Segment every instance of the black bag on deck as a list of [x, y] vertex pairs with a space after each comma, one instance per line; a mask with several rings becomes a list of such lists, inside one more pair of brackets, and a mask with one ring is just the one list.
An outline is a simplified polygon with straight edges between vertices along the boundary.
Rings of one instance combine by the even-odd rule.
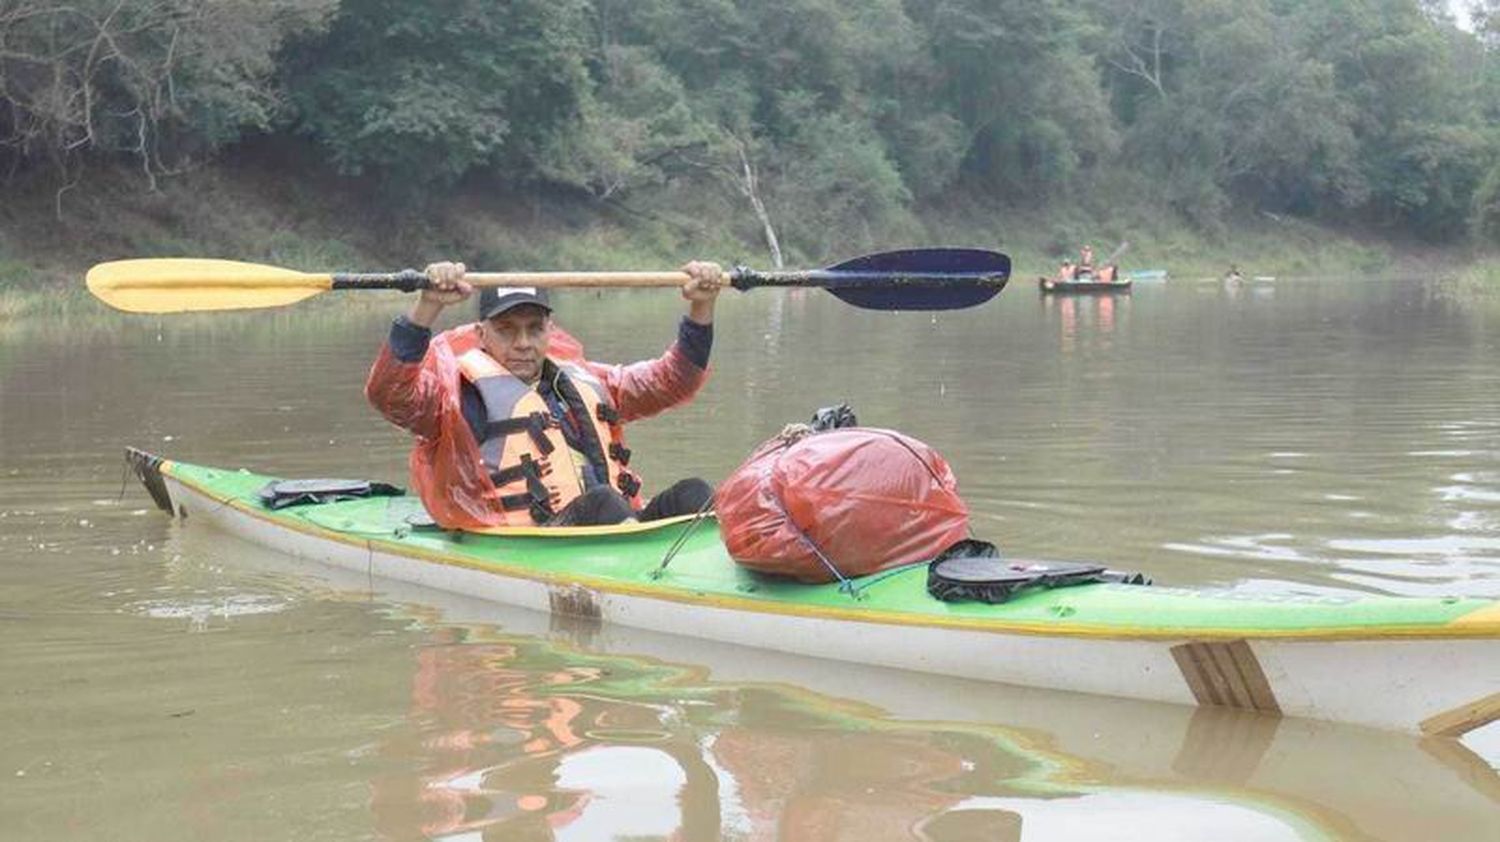
[[279, 480], [270, 482], [258, 492], [259, 498], [268, 509], [276, 510], [295, 505], [327, 503], [378, 496], [398, 496], [405, 493], [402, 488], [381, 482], [363, 480], [319, 478], [321, 479]]
[[1020, 589], [1036, 587], [1056, 587], [1095, 582], [1113, 582], [1125, 584], [1150, 585], [1150, 580], [1141, 573], [1110, 570], [1101, 565], [1070, 562], [1037, 563], [1033, 562], [1010, 562], [1002, 559], [994, 544], [966, 538], [954, 544], [930, 563], [927, 588], [931, 596], [943, 601], [980, 601], [993, 604], [1005, 602]]

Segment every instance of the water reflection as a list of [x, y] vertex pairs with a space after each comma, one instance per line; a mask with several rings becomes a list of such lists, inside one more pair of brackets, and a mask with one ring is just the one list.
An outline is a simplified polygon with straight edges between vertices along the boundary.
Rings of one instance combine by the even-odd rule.
[[[1324, 838], [1314, 819], [1260, 803], [1246, 792], [1230, 795], [1103, 785], [1088, 763], [1056, 752], [1037, 738], [999, 728], [936, 722], [903, 723], [886, 719], [861, 706], [783, 688], [711, 683], [703, 673], [661, 663], [605, 658], [480, 626], [437, 627], [416, 654], [410, 715], [415, 734], [383, 750], [409, 760], [412, 773], [377, 780], [373, 808], [380, 832], [389, 838], [486, 839], [996, 840], [1098, 838], [1127, 824], [1150, 829], [1154, 840], [1237, 838], [1263, 840]], [[1178, 762], [1233, 764], [1220, 757]]]
[[1117, 318], [1123, 320], [1128, 314], [1131, 302], [1130, 296], [1102, 294], [1098, 295], [1041, 295], [1042, 310], [1049, 318], [1056, 320], [1059, 353], [1066, 355], [1075, 353], [1084, 348], [1103, 354], [1113, 352]]

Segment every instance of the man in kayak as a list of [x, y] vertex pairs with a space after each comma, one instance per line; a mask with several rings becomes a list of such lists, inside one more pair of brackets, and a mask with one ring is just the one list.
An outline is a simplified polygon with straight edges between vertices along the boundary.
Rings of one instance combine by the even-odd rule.
[[463, 264], [443, 262], [426, 267], [431, 287], [423, 291], [410, 313], [396, 319], [367, 379], [366, 396], [385, 418], [417, 436], [410, 459], [412, 484], [435, 521], [446, 528], [591, 525], [655, 519], [697, 512], [709, 503], [713, 489], [701, 479], [684, 479], [643, 504], [640, 480], [627, 468], [631, 452], [623, 444], [622, 424], [689, 402], [706, 380], [715, 301], [725, 279], [718, 264], [692, 261], [681, 269], [690, 279], [681, 288], [689, 307], [672, 346], [659, 358], [619, 367], [585, 361], [577, 341], [555, 326], [545, 288], [485, 288], [479, 296], [479, 320], [432, 336], [432, 326], [444, 308], [472, 296]]

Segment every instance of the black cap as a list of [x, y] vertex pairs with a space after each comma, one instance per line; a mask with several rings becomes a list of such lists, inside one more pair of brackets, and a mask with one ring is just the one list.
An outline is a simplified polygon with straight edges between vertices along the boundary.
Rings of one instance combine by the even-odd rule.
[[548, 301], [547, 293], [544, 288], [530, 287], [483, 287], [480, 292], [478, 303], [479, 319], [485, 320], [495, 317], [517, 306], [524, 305], [539, 306], [550, 313], [552, 309]]

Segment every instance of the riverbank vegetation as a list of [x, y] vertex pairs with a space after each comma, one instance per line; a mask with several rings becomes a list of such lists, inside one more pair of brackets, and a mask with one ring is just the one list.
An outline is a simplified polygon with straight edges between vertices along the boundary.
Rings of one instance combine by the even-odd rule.
[[1500, 226], [1500, 1], [1476, 2], [1468, 30], [1426, 0], [1243, 0], [1239, 2], [1000, 0], [452, 0], [161, 0], [154, 2], [10, 0], [0, 12], [0, 156], [8, 202], [0, 210], [0, 287], [26, 287], [77, 274], [95, 259], [169, 254], [216, 255], [315, 268], [399, 266], [450, 253], [487, 267], [646, 266], [699, 254], [760, 265], [819, 265], [865, 251], [917, 243], [964, 243], [1010, 250], [1021, 272], [1043, 270], [1087, 240], [1103, 255], [1128, 240], [1127, 263], [1189, 274], [1220, 272], [1231, 262], [1263, 274], [1375, 271], [1412, 252], [1457, 263], [1496, 247]]

